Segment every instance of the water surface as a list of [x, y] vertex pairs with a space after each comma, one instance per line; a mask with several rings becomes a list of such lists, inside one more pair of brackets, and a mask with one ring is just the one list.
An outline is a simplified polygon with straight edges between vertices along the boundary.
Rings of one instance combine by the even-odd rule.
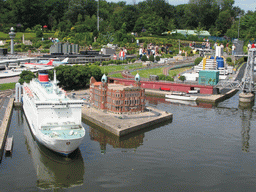
[[12, 157], [4, 157], [0, 166], [0, 191], [52, 191], [56, 190], [63, 191], [181, 191], [255, 191], [256, 174], [256, 134], [255, 130], [256, 118], [255, 107], [245, 109], [239, 105], [238, 94], [214, 107], [209, 104], [200, 104], [199, 107], [167, 102], [163, 99], [147, 98], [147, 105], [173, 113], [173, 121], [157, 125], [143, 131], [120, 138], [114, 136], [85, 122], [86, 136], [80, 148], [69, 158], [61, 157], [42, 146], [38, 146], [31, 134], [25, 117], [22, 111], [14, 109], [10, 127], [9, 136], [14, 135], [14, 148]]

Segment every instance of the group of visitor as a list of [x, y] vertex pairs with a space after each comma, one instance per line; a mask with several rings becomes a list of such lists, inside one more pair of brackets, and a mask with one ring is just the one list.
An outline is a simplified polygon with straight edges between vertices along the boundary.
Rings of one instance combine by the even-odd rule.
[[251, 44], [249, 41], [248, 46], [248, 50], [252, 48], [256, 48], [256, 43], [255, 42]]
[[203, 40], [202, 45], [202, 49], [210, 49], [210, 44], [208, 38], [205, 43]]
[[[154, 57], [159, 55], [159, 49], [158, 45], [154, 45], [151, 43], [150, 43], [147, 48], [148, 49], [140, 47], [139, 52], [140, 60], [144, 54], [145, 55], [146, 55], [147, 58], [149, 59], [149, 58], [152, 54]], [[163, 51], [161, 47], [161, 49], [162, 53]], [[162, 45], [163, 48], [164, 46]]]

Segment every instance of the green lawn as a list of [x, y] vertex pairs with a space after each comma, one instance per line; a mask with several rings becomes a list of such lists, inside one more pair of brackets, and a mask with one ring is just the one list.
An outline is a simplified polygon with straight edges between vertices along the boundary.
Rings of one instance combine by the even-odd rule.
[[145, 67], [140, 63], [135, 63], [137, 64], [133, 64], [119, 65], [114, 65], [100, 66], [100, 68], [103, 74], [104, 73], [108, 73], [118, 71], [128, 70], [129, 68], [129, 70], [139, 68]]
[[[149, 78], [149, 75], [159, 75], [163, 74], [163, 69], [166, 67], [161, 67], [163, 68], [158, 68], [143, 70], [139, 70], [138, 72], [141, 77], [145, 78]], [[171, 70], [169, 70], [169, 76], [173, 77], [174, 76], [178, 75], [178, 74], [187, 70], [191, 68], [192, 67], [185, 67], [187, 68], [182, 68]], [[135, 71], [130, 74], [135, 75], [137, 74], [137, 71]]]
[[13, 82], [15, 83], [10, 83], [0, 84], [0, 89], [1, 91], [10, 89], [14, 89], [15, 88], [15, 84], [17, 83]]
[[[36, 33], [29, 33], [17, 32], [14, 40], [22, 40], [22, 37], [24, 33], [25, 40], [31, 40], [36, 38]], [[0, 32], [0, 39], [5, 40], [10, 40], [9, 35], [10, 34], [6, 34], [2, 32]], [[53, 37], [54, 33], [45, 33], [43, 34], [52, 35]]]
[[190, 67], [184, 67], [186, 68], [182, 68], [171, 70], [169, 70], [169, 76], [173, 77], [174, 76], [178, 75], [178, 74], [188, 70], [192, 68]]
[[145, 78], [149, 78], [149, 75], [159, 75], [163, 74], [162, 72], [164, 67], [159, 68], [148, 69], [144, 70], [134, 71], [130, 74], [135, 75], [138, 73], [139, 73], [140, 77]]
[[117, 74], [113, 74], [109, 75], [110, 77], [117, 78], [122, 78], [124, 77], [120, 74], [122, 73], [115, 73]]

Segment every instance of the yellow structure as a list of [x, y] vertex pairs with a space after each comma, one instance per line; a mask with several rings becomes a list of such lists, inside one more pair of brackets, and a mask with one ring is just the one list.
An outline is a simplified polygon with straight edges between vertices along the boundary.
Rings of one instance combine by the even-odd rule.
[[203, 70], [205, 70], [206, 61], [206, 57], [204, 58], [203, 59]]

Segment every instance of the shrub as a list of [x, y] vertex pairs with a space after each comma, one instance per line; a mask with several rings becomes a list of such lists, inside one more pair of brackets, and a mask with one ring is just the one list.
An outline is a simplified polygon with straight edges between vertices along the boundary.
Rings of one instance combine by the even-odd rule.
[[230, 66], [234, 66], [234, 62], [228, 62], [226, 63]]
[[227, 59], [226, 57], [226, 62], [232, 62], [232, 60], [229, 56]]
[[184, 76], [179, 76], [179, 80], [180, 80], [184, 82], [186, 79], [186, 77]]
[[147, 61], [148, 60], [146, 56], [147, 55], [143, 55], [141, 59], [141, 61]]
[[160, 75], [159, 76], [159, 80], [168, 81], [174, 81], [174, 78], [173, 78], [169, 76], [166, 76], [162, 74]]
[[197, 65], [201, 62], [203, 58], [201, 57], [199, 57], [195, 59], [194, 64]]
[[102, 66], [107, 65], [107, 61], [102, 61]]
[[39, 38], [43, 37], [43, 33], [40, 29], [40, 31], [36, 31], [36, 37]]
[[157, 55], [155, 59], [157, 60], [155, 61], [160, 61], [160, 57], [158, 56]]
[[149, 62], [150, 61], [154, 62], [154, 56], [152, 54], [149, 58]]
[[167, 76], [166, 80], [169, 81], [174, 81], [174, 78], [169, 76]]
[[105, 61], [107, 62], [107, 65], [115, 63], [115, 61], [114, 60]]
[[181, 56], [185, 56], [185, 53], [182, 53]]
[[132, 61], [130, 62], [134, 63], [136, 60], [136, 58], [134, 58], [130, 60]]
[[94, 64], [95, 65], [99, 66], [101, 64], [99, 63], [101, 62], [98, 61], [94, 62]]

